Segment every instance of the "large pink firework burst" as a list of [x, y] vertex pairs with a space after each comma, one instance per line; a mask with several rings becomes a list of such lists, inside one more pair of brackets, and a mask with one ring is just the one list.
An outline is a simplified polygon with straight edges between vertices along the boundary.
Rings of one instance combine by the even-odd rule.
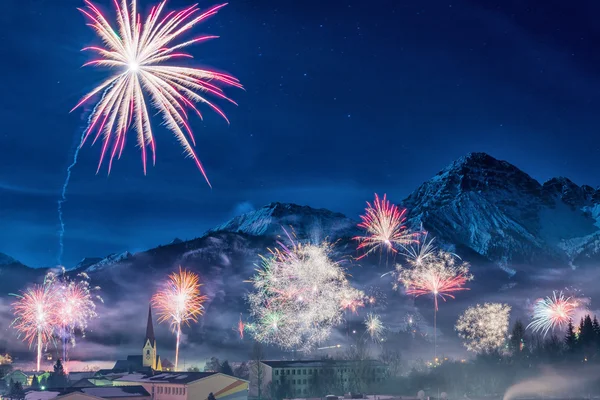
[[19, 333], [23, 340], [31, 346], [37, 341], [37, 367], [36, 371], [40, 371], [42, 350], [52, 339], [54, 328], [56, 323], [54, 309], [55, 311], [59, 304], [57, 293], [54, 286], [49, 284], [35, 285], [29, 288], [20, 294], [16, 295], [17, 299], [12, 305], [15, 318], [12, 325]]
[[359, 259], [363, 258], [372, 252], [384, 248], [391, 252], [395, 253], [399, 252], [393, 246], [403, 246], [411, 244], [416, 241], [418, 234], [410, 232], [405, 225], [407, 210], [390, 203], [385, 194], [381, 200], [376, 193], [373, 204], [367, 202], [367, 207], [365, 211], [365, 215], [360, 215], [362, 221], [358, 226], [366, 230], [366, 236], [358, 236], [353, 239], [359, 242], [357, 250], [368, 249]]
[[86, 7], [79, 10], [90, 20], [90, 24], [105, 45], [84, 48], [98, 54], [99, 58], [84, 64], [93, 66], [113, 68], [115, 73], [86, 95], [74, 109], [91, 99], [101, 95], [90, 117], [89, 124], [84, 134], [81, 145], [86, 141], [92, 132], [96, 132], [94, 142], [103, 134], [103, 144], [98, 170], [109, 152], [109, 174], [114, 159], [121, 157], [125, 145], [127, 133], [131, 127], [136, 131], [138, 145], [142, 151], [143, 170], [146, 174], [147, 146], [151, 151], [154, 164], [156, 144], [150, 122], [149, 103], [160, 113], [167, 128], [172, 131], [185, 150], [185, 154], [193, 159], [209, 185], [208, 177], [193, 147], [195, 140], [188, 121], [188, 111], [193, 111], [202, 119], [202, 115], [194, 103], [206, 104], [226, 120], [225, 114], [203, 94], [207, 93], [236, 104], [225, 95], [219, 84], [242, 87], [235, 77], [215, 71], [176, 65], [176, 60], [194, 57], [179, 50], [194, 44], [215, 38], [217, 36], [201, 36], [177, 42], [197, 24], [216, 14], [225, 4], [217, 5], [202, 12], [196, 4], [178, 12], [172, 11], [162, 16], [166, 1], [161, 2], [152, 8], [147, 18], [143, 21], [137, 10], [136, 0], [132, 0], [129, 6], [127, 0], [114, 0], [116, 11], [116, 28], [111, 25], [97, 7], [89, 1], [85, 0]]

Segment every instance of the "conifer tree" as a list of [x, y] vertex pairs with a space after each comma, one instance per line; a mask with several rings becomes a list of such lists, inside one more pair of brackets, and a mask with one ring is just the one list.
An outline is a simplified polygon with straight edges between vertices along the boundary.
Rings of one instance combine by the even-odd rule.
[[36, 375], [34, 374], [32, 378], [32, 382], [30, 387], [32, 390], [36, 390], [36, 391], [40, 389], [39, 381]]
[[565, 338], [565, 345], [567, 349], [567, 352], [572, 353], [576, 350], [577, 344], [577, 339], [574, 331], [574, 327], [571, 320], [570, 320], [567, 327], [567, 332]]
[[518, 355], [522, 352], [525, 340], [525, 328], [523, 324], [520, 320], [517, 320], [514, 326], [510, 337], [509, 346], [511, 351], [513, 355]]

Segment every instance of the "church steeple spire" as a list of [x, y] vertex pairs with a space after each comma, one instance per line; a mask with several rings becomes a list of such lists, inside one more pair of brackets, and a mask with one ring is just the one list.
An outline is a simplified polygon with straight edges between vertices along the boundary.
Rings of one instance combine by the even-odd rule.
[[156, 346], [156, 342], [153, 327], [152, 314], [151, 310], [151, 306], [149, 306], [148, 317], [146, 332], [146, 337], [144, 341], [144, 345], [147, 341], [149, 341], [151, 346], [154, 347]]

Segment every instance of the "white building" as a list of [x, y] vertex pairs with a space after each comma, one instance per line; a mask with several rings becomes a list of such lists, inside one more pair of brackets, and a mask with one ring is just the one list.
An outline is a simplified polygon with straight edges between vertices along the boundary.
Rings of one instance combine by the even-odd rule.
[[132, 374], [128, 374], [113, 381], [114, 386], [142, 385], [150, 394], [152, 400], [208, 400], [210, 393], [218, 400], [248, 400], [248, 382], [225, 374], [210, 372], [169, 372], [154, 375]]
[[261, 380], [261, 389], [263, 396], [269, 392], [283, 388], [282, 396], [293, 396], [298, 397], [311, 395], [321, 397], [333, 391], [341, 393], [355, 390], [355, 382], [360, 380], [363, 386], [374, 387], [384, 382], [386, 369], [384, 364], [376, 360], [364, 360], [360, 361], [327, 359], [329, 360], [272, 361], [261, 361], [259, 367], [251, 366], [250, 371], [250, 386], [249, 393], [251, 397], [258, 397], [258, 375], [260, 370]]

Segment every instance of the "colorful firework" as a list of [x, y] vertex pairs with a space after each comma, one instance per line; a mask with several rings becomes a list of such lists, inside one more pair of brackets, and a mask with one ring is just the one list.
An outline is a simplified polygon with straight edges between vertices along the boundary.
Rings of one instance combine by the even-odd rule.
[[509, 318], [511, 307], [505, 304], [495, 303], [486, 303], [486, 304], [468, 308], [458, 319], [455, 328], [458, 332], [459, 337], [464, 340], [464, 346], [470, 351], [478, 353], [487, 353], [501, 348], [505, 343], [508, 334]]
[[454, 299], [454, 293], [461, 291], [469, 290], [463, 286], [474, 277], [469, 272], [469, 264], [461, 260], [457, 255], [440, 250], [435, 251], [429, 251], [427, 257], [408, 258], [409, 267], [405, 268], [398, 264], [395, 271], [396, 281], [393, 287], [397, 289], [400, 285], [405, 288], [406, 294], [418, 297], [424, 295], [432, 295], [434, 300], [434, 359], [437, 354], [437, 325], [438, 297], [445, 301], [449, 298]]
[[411, 264], [418, 265], [425, 263], [431, 258], [436, 256], [437, 249], [434, 243], [435, 237], [429, 237], [428, 232], [424, 231], [421, 238], [414, 242], [409, 246], [402, 246], [404, 250], [404, 254]]
[[90, 319], [97, 317], [95, 300], [103, 301], [101, 297], [92, 293], [99, 290], [99, 287], [92, 287], [89, 282], [89, 276], [84, 273], [78, 274], [76, 281], [70, 280], [63, 266], [58, 274], [54, 272], [49, 272], [46, 276], [46, 282], [53, 286], [59, 301], [53, 312], [55, 316], [54, 320], [58, 334], [62, 339], [63, 362], [65, 363], [65, 368], [68, 369], [68, 356], [67, 343], [75, 344], [75, 334], [77, 330], [84, 336]]
[[304, 244], [296, 244], [292, 242], [292, 246], [286, 246], [280, 243], [278, 249], [271, 251], [271, 256], [262, 258], [262, 262], [251, 281], [255, 290], [247, 297], [254, 322], [250, 331], [257, 341], [274, 344], [286, 349], [292, 349], [300, 351], [311, 351], [328, 338], [333, 327], [342, 322], [344, 310], [354, 311], [363, 304], [364, 293], [349, 286], [345, 271], [339, 263], [331, 260], [331, 245], [326, 243], [320, 245]]
[[357, 249], [368, 249], [359, 259], [363, 258], [372, 252], [386, 248], [389, 252], [398, 253], [394, 246], [404, 246], [415, 242], [416, 238], [416, 234], [410, 232], [404, 224], [406, 221], [406, 209], [400, 209], [395, 205], [390, 203], [387, 199], [385, 193], [381, 200], [376, 193], [373, 204], [367, 202], [367, 207], [364, 214], [360, 217], [362, 221], [358, 226], [366, 230], [366, 236], [358, 236], [353, 239], [359, 242]]
[[545, 337], [549, 331], [557, 328], [562, 329], [568, 324], [577, 308], [578, 304], [572, 297], [565, 297], [562, 291], [558, 293], [554, 290], [552, 296], [537, 300], [534, 306], [534, 311], [531, 323], [527, 327], [527, 329], [531, 328], [534, 332], [541, 332]]
[[375, 286], [371, 286], [371, 287], [367, 289], [365, 298], [364, 302], [365, 306], [368, 306], [371, 310], [380, 309], [385, 309], [387, 302], [387, 295], [382, 290]]
[[166, 322], [170, 324], [171, 329], [176, 335], [175, 371], [177, 372], [180, 341], [182, 324], [190, 325], [191, 322], [197, 322], [199, 316], [204, 315], [204, 308], [203, 303], [208, 298], [200, 293], [200, 283], [198, 275], [180, 267], [178, 272], [173, 272], [169, 277], [162, 290], [158, 291], [152, 298], [151, 303], [157, 310], [159, 323]]
[[40, 371], [42, 351], [52, 339], [55, 325], [55, 316], [54, 311], [59, 305], [59, 299], [54, 286], [44, 282], [44, 285], [35, 285], [18, 295], [13, 295], [17, 297], [17, 301], [12, 304], [15, 319], [12, 324], [24, 341], [28, 343], [30, 347], [37, 341], [37, 366], [36, 371]]
[[103, 42], [103, 47], [94, 46], [83, 49], [97, 53], [100, 57], [83, 65], [100, 67], [115, 68], [117, 72], [85, 96], [74, 108], [75, 109], [93, 98], [101, 96], [92, 113], [80, 146], [96, 131], [94, 142], [103, 134], [103, 144], [98, 169], [102, 166], [106, 153], [110, 151], [108, 168], [109, 174], [115, 156], [121, 157], [125, 145], [127, 133], [132, 125], [137, 134], [137, 142], [142, 151], [143, 170], [146, 174], [147, 155], [146, 148], [151, 148], [153, 164], [155, 163], [155, 141], [150, 122], [149, 102], [153, 105], [162, 116], [165, 124], [174, 134], [184, 149], [187, 156], [192, 158], [210, 186], [208, 177], [193, 147], [195, 140], [188, 122], [188, 110], [194, 111], [201, 119], [201, 114], [194, 103], [204, 103], [227, 120], [224, 113], [201, 93], [207, 93], [235, 104], [232, 100], [225, 96], [219, 84], [242, 87], [236, 78], [219, 72], [175, 65], [164, 65], [168, 61], [194, 57], [179, 50], [191, 45], [215, 38], [217, 36], [201, 36], [182, 42], [174, 43], [197, 24], [216, 14], [225, 4], [215, 6], [202, 12], [196, 4], [178, 12], [170, 12], [161, 18], [166, 0], [153, 7], [145, 22], [137, 12], [137, 0], [132, 0], [129, 7], [127, 0], [115, 0], [117, 27], [113, 27], [94, 4], [86, 0], [86, 7], [78, 9], [89, 19], [91, 26]]
[[377, 341], [381, 340], [381, 337], [383, 333], [384, 329], [383, 323], [378, 315], [371, 313], [369, 313], [366, 318], [364, 322], [366, 329], [370, 336], [373, 341]]
[[438, 311], [438, 297], [444, 301], [448, 298], [454, 299], [454, 292], [469, 290], [463, 286], [473, 278], [469, 271], [469, 265], [454, 254], [440, 250], [431, 254], [425, 259], [420, 259], [416, 261], [409, 259], [410, 266], [407, 269], [397, 264], [396, 271], [397, 281], [395, 285], [395, 289], [400, 284], [405, 287], [407, 294], [418, 297], [424, 295], [433, 295], [435, 311]]

